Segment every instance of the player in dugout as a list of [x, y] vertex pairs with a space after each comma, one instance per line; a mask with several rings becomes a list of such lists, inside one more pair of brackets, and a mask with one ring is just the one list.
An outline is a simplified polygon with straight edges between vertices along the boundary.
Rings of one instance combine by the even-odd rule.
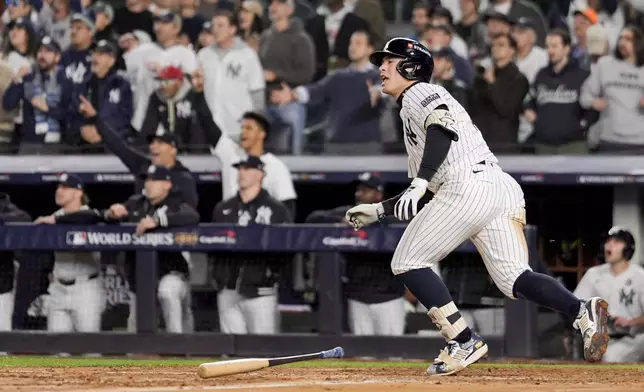
[[160, 127], [158, 132], [149, 137], [149, 157], [142, 153], [129, 143], [99, 117], [96, 110], [86, 97], [80, 96], [81, 102], [79, 109], [85, 118], [85, 123], [95, 125], [106, 147], [115, 154], [136, 178], [135, 183], [135, 192], [140, 193], [144, 186], [143, 178], [138, 178], [138, 174], [145, 170], [149, 165], [160, 165], [169, 169], [175, 189], [179, 191], [181, 198], [196, 209], [198, 202], [198, 197], [195, 180], [191, 172], [177, 158], [177, 142], [174, 134], [166, 132]]
[[[14, 252], [10, 251], [2, 251], [0, 254], [0, 331], [8, 331], [12, 330], [12, 318], [14, 310], [14, 299], [16, 268], [14, 263], [15, 257]], [[0, 225], [7, 223], [26, 223], [32, 221], [29, 214], [12, 203], [8, 194], [4, 193], [0, 193]]]
[[589, 297], [593, 295], [600, 295], [608, 301], [611, 311], [611, 317], [609, 325], [610, 340], [603, 361], [618, 363], [644, 361], [644, 268], [636, 263], [630, 263], [635, 251], [635, 241], [633, 235], [626, 229], [619, 227], [613, 227], [608, 232], [602, 245], [604, 264], [590, 268], [585, 274], [574, 291], [575, 295], [579, 297]]
[[[261, 186], [273, 197], [286, 205], [294, 217], [296, 196], [291, 174], [285, 163], [273, 154], [265, 151], [266, 138], [271, 129], [270, 123], [266, 116], [259, 112], [247, 112], [242, 115], [241, 124], [241, 133], [239, 146], [224, 132], [217, 127], [202, 125], [206, 137], [211, 147], [211, 152], [220, 160], [222, 167], [222, 174], [223, 200], [233, 197], [238, 192], [237, 171], [234, 164], [245, 159], [249, 155], [260, 157], [264, 165], [265, 175]], [[199, 68], [192, 76], [193, 88], [198, 92], [199, 112], [209, 111], [203, 92], [203, 71]], [[211, 121], [211, 119], [201, 116], [202, 121]]]
[[[217, 303], [221, 332], [232, 334], [276, 334], [279, 330], [277, 285], [285, 278], [284, 269], [293, 258], [292, 254], [275, 252], [220, 252], [209, 255], [214, 265], [213, 272], [218, 288]], [[246, 160], [235, 164], [238, 174], [239, 190], [238, 194], [217, 204], [213, 212], [212, 222], [221, 223], [236, 224], [241, 226], [292, 223], [292, 218], [286, 206], [271, 196], [262, 186], [262, 181], [265, 175], [263, 162], [257, 156], [249, 156]]]
[[[351, 332], [356, 335], [403, 335], [405, 328], [406, 316], [404, 294], [405, 290], [403, 285], [391, 272], [391, 254], [382, 253], [347, 252], [343, 254], [346, 263], [345, 282], [344, 289], [348, 303], [348, 316]], [[384, 188], [380, 178], [367, 172], [360, 175], [356, 183], [355, 199], [356, 204], [377, 203], [382, 201]], [[349, 225], [345, 218], [345, 212], [352, 206], [341, 206], [333, 209], [313, 211], [306, 219], [306, 223], [334, 223], [341, 222]], [[383, 224], [400, 222], [393, 217], [387, 217], [378, 223]]]
[[[99, 332], [101, 328], [102, 316], [106, 303], [106, 298], [100, 274], [101, 270], [101, 260], [99, 252], [55, 252], [55, 260], [48, 292], [50, 296], [47, 319], [47, 329], [51, 332]], [[81, 179], [76, 175], [65, 173], [59, 177], [59, 183], [55, 193], [56, 204], [61, 208], [49, 216], [40, 217], [33, 223], [40, 224], [88, 224], [96, 221], [88, 204], [89, 200], [84, 191], [84, 185]]]
[[[200, 219], [198, 211], [182, 198], [180, 191], [173, 182], [171, 169], [161, 165], [151, 165], [140, 176], [144, 181], [145, 192], [133, 195], [125, 202], [112, 205], [109, 209], [103, 211], [93, 210], [78, 213], [93, 216], [94, 223], [103, 222], [111, 223], [126, 222], [137, 223], [136, 234], [140, 236], [147, 232], [160, 228], [196, 225]], [[188, 262], [179, 251], [159, 251], [158, 256], [159, 273], [158, 298], [161, 306], [167, 332], [174, 333], [193, 332], [193, 320], [190, 290], [188, 280], [190, 271]], [[126, 252], [127, 265], [130, 269], [127, 273], [132, 291], [136, 292], [136, 285], [134, 269], [135, 263], [135, 252]], [[132, 301], [130, 309], [129, 330], [134, 323], [134, 308]]]

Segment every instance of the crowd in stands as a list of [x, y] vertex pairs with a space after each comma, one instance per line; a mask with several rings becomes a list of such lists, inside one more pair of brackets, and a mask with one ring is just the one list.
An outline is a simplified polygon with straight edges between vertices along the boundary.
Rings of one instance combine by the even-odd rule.
[[[319, 4], [296, 0], [128, 0], [120, 9], [99, 0], [9, 0], [2, 16], [2, 50], [0, 54], [0, 151], [5, 154], [107, 153], [102, 134], [80, 108], [86, 99], [97, 110], [99, 118], [131, 145], [140, 146], [160, 129], [175, 135], [181, 153], [209, 153], [209, 140], [194, 109], [203, 96], [216, 126], [234, 141], [241, 142], [241, 120], [247, 112], [267, 115], [273, 131], [267, 137], [267, 148], [277, 153], [376, 154], [392, 151], [401, 145], [402, 126], [397, 116], [397, 104], [380, 92], [379, 72], [367, 59], [389, 39], [385, 5], [378, 0], [324, 0]], [[564, 154], [634, 152], [644, 148], [644, 2], [637, 0], [422, 0], [413, 6], [408, 23], [410, 36], [427, 46], [434, 55], [435, 66], [432, 82], [441, 85], [465, 106], [495, 153]], [[204, 91], [196, 94], [190, 81], [197, 70], [203, 74]]]

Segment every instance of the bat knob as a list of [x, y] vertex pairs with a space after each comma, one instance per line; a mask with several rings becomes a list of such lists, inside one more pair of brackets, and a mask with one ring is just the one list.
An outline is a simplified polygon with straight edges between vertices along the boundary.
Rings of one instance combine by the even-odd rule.
[[344, 356], [344, 351], [342, 347], [337, 347], [333, 349], [325, 351], [322, 356], [324, 359], [333, 358], [343, 358]]

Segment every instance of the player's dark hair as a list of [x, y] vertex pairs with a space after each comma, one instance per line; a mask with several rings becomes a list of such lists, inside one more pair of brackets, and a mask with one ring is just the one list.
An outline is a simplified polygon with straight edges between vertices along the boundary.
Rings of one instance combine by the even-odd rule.
[[[638, 67], [644, 65], [644, 36], [641, 30], [636, 26], [631, 24], [624, 27], [621, 31], [628, 30], [633, 34], [633, 41], [635, 60], [635, 65]], [[619, 49], [619, 45], [616, 45], [614, 55], [617, 59], [624, 60], [624, 57], [621, 53]]]
[[503, 33], [498, 33], [493, 36], [493, 40], [497, 40], [498, 39], [503, 38], [507, 39], [510, 46], [511, 47], [515, 50], [517, 49], [517, 43], [515, 39], [509, 34]]
[[549, 31], [547, 35], [557, 36], [561, 39], [563, 46], [570, 46], [572, 41], [571, 42], [571, 37], [568, 31], [564, 29], [558, 28], [556, 28]]
[[229, 10], [224, 9], [222, 10], [218, 10], [214, 13], [213, 18], [218, 17], [225, 17], [228, 21], [230, 25], [235, 26], [239, 31], [239, 25], [237, 17], [234, 13]]
[[375, 48], [375, 41], [374, 36], [369, 29], [365, 28], [361, 28], [353, 32], [353, 34], [360, 33], [364, 34], [366, 35], [368, 44], [372, 47]]
[[255, 121], [265, 133], [270, 134], [271, 124], [267, 117], [263, 114], [259, 112], [254, 111], [245, 112], [242, 116], [242, 119], [247, 119]]

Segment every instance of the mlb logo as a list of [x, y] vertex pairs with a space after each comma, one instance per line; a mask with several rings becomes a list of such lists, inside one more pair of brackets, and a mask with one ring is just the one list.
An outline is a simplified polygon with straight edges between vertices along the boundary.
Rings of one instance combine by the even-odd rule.
[[72, 245], [77, 246], [87, 245], [87, 233], [85, 232], [68, 232], [66, 236], [66, 241], [68, 245]]

